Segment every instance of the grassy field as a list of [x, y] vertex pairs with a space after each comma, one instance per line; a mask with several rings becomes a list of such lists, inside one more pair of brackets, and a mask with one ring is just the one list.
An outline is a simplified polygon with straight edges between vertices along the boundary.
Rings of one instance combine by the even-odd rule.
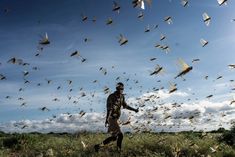
[[[168, 133], [137, 133], [133, 134], [129, 133], [124, 133], [123, 146], [124, 147], [120, 155], [116, 150], [116, 142], [102, 148], [98, 153], [93, 150], [93, 145], [100, 142], [110, 135], [102, 133], [85, 133], [67, 134], [53, 134], [55, 133], [47, 134], [34, 133], [22, 134], [10, 134], [0, 133], [0, 156], [3, 157], [48, 157], [52, 156], [63, 157], [87, 157], [91, 156], [98, 157], [104, 157], [121, 156], [125, 157], [138, 156], [155, 157], [166, 156], [173, 157], [182, 156], [219, 157], [235, 157], [235, 147], [232, 147], [222, 142], [219, 142], [220, 133], [209, 133], [205, 134], [194, 132]], [[83, 142], [85, 145], [82, 144], [82, 140]]]

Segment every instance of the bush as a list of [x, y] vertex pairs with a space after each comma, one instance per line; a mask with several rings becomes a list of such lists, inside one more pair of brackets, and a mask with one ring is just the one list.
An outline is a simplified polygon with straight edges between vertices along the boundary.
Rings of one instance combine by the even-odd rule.
[[4, 132], [0, 131], [0, 137], [4, 137], [6, 134]]
[[223, 131], [223, 132], [219, 140], [219, 141], [227, 143], [227, 144], [233, 146], [231, 145], [235, 145], [235, 125], [233, 125], [230, 130], [226, 131]]
[[3, 147], [8, 148], [12, 148], [19, 144], [19, 142], [17, 138], [15, 137], [7, 137], [9, 138], [5, 138], [2, 143], [3, 145]]

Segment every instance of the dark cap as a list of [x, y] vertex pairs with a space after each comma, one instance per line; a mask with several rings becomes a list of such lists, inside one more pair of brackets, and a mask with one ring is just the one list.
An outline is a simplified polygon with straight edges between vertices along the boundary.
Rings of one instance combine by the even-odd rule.
[[123, 89], [124, 88], [124, 84], [122, 82], [118, 82], [116, 85], [116, 90]]

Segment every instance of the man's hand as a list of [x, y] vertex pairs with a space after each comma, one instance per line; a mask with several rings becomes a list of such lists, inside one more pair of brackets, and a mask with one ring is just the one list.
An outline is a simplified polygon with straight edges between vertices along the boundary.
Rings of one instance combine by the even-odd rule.
[[139, 108], [135, 109], [135, 112], [138, 113], [139, 112]]
[[105, 123], [105, 127], [108, 127], [106, 126], [110, 123], [108, 123], [108, 119], [106, 119]]

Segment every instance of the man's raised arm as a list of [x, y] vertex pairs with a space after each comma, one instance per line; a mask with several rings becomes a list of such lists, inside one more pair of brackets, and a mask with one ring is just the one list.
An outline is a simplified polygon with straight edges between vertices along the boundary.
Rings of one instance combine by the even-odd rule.
[[126, 100], [125, 102], [125, 98], [124, 97], [123, 108], [133, 111], [138, 112], [140, 110], [138, 109], [132, 108], [131, 106], [127, 105]]

